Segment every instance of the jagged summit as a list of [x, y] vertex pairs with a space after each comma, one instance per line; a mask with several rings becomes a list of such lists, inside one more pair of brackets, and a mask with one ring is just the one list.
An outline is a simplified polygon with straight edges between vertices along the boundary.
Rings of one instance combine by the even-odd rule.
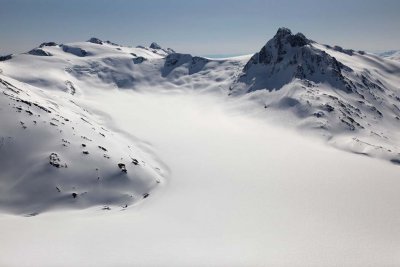
[[291, 30], [286, 28], [279, 28], [275, 36], [264, 45], [258, 53], [254, 54], [245, 66], [242, 73], [238, 79], [237, 85], [232, 86], [233, 90], [246, 91], [253, 91], [261, 89], [266, 89], [271, 90], [280, 88], [294, 79], [300, 79], [312, 81], [318, 83], [327, 83], [347, 91], [351, 91], [352, 86], [346, 79], [342, 72], [344, 71], [351, 72], [351, 68], [339, 62], [333, 57], [318, 47], [314, 46], [315, 42], [309, 39], [303, 33], [292, 34]]
[[304, 46], [312, 42], [312, 41], [306, 38], [304, 34], [300, 33], [293, 35], [290, 29], [282, 27], [283, 28], [279, 28], [276, 34], [273, 39], [277, 42], [285, 43], [286, 39], [288, 43], [293, 47], [300, 46]]
[[162, 49], [162, 47], [158, 44], [156, 42], [152, 42], [149, 47], [153, 49]]
[[[169, 48], [164, 48], [157, 43], [156, 42], [152, 42], [148, 48], [148, 49], [155, 53], [165, 56], [169, 55], [170, 54], [176, 53], [173, 49]], [[142, 48], [147, 49], [147, 48], [142, 46], [137, 46], [140, 48]]]
[[[302, 33], [298, 33], [293, 35], [290, 29], [286, 28], [279, 28], [277, 32], [273, 38], [262, 48], [258, 54], [258, 56], [254, 58], [256, 62], [260, 63], [269, 64], [274, 58], [276, 63], [283, 60], [283, 56], [289, 52], [288, 50], [294, 47], [303, 47], [311, 43], [312, 41], [306, 38]], [[273, 57], [275, 53], [276, 57]]]
[[110, 40], [104, 41], [98, 38], [94, 37], [90, 38], [87, 42], [88, 42], [101, 45], [106, 44], [112, 45], [115, 46], [120, 46], [119, 44], [109, 41]]
[[103, 41], [101, 39], [94, 37], [93, 37], [89, 39], [88, 42], [98, 44], [103, 44]]
[[51, 41], [52, 42], [45, 42], [41, 44], [40, 44], [39, 48], [42, 48], [48, 46], [55, 46], [59, 45], [55, 42]]

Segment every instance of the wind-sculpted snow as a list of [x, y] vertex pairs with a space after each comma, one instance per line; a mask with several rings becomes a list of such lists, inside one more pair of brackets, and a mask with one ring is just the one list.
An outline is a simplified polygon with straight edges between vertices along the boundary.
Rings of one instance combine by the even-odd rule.
[[21, 214], [36, 214], [54, 208], [69, 208], [79, 209], [94, 206], [118, 206], [125, 208], [147, 197], [163, 180], [163, 172], [150, 154], [144, 152], [140, 147], [140, 142], [106, 127], [104, 123], [93, 115], [89, 109], [80, 105], [78, 100], [62, 95], [54, 95], [0, 75], [0, 123], [0, 210]]

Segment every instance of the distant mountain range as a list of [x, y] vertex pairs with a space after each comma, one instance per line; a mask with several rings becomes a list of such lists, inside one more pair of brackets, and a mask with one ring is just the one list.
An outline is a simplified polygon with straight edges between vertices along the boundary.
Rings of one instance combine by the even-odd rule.
[[387, 51], [374, 53], [377, 55], [386, 59], [394, 60], [396, 61], [400, 61], [400, 50], [391, 50]]

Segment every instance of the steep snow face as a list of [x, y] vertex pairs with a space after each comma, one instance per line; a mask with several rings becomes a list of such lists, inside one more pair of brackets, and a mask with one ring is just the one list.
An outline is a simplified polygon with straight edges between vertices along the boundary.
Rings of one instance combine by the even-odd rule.
[[325, 136], [335, 146], [358, 153], [386, 158], [394, 163], [400, 162], [399, 138], [398, 133], [400, 129], [400, 64], [382, 59], [361, 51], [347, 50], [337, 46], [322, 45], [307, 39], [302, 33], [294, 35], [287, 28], [281, 28], [273, 38], [257, 53], [246, 64], [238, 78], [231, 86], [231, 95], [243, 95], [256, 101], [264, 108], [270, 118], [274, 112], [276, 117], [292, 117], [283, 121], [289, 121], [303, 129], [314, 130]]
[[53, 208], [85, 208], [93, 206], [118, 206], [125, 208], [144, 199], [161, 183], [165, 174], [160, 164], [140, 141], [131, 136], [113, 130], [106, 126], [105, 121], [92, 113], [94, 110], [79, 104], [79, 100], [66, 93], [55, 94], [27, 85], [0, 74], [0, 210], [14, 213], [34, 215]]

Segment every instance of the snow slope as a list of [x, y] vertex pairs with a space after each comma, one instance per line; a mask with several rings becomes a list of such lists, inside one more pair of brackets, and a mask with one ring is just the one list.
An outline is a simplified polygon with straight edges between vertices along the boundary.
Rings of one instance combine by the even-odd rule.
[[85, 208], [97, 205], [115, 205], [126, 207], [143, 199], [163, 180], [163, 171], [160, 164], [140, 141], [129, 135], [110, 129], [104, 125], [101, 117], [94, 115], [69, 94], [59, 94], [42, 90], [0, 75], [0, 120], [1, 124], [0, 133], [0, 209], [13, 213], [34, 215], [52, 208]]
[[[265, 120], [246, 115], [243, 104], [220, 96], [194, 92], [178, 94], [152, 93], [138, 93], [126, 91], [102, 91], [88, 96], [87, 102], [98, 102], [110, 116], [116, 125], [152, 142], [155, 152], [171, 169], [171, 177], [165, 187], [141, 204], [122, 211], [119, 207], [101, 211], [100, 207], [78, 212], [52, 212], [29, 218], [4, 215], [0, 216], [2, 235], [0, 245], [0, 266], [7, 266], [265, 266], [399, 266], [400, 230], [399, 190], [400, 184], [398, 166], [386, 162], [333, 149], [312, 138], [306, 138], [293, 131], [269, 124]], [[120, 102], [118, 106], [108, 105], [109, 101]]]

